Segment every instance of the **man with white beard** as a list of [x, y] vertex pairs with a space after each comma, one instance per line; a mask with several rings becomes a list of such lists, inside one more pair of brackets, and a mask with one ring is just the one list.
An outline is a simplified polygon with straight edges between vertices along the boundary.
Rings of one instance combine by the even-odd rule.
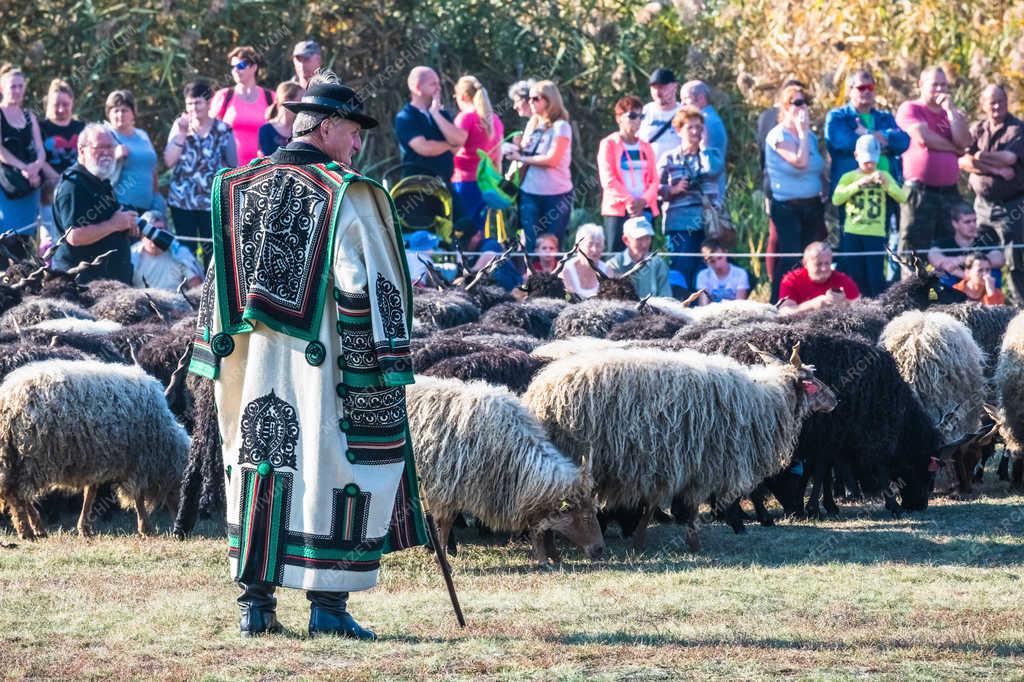
[[115, 140], [101, 124], [88, 124], [78, 138], [78, 162], [63, 173], [55, 191], [53, 208], [55, 224], [62, 234], [67, 232], [66, 240], [55, 253], [53, 263], [54, 269], [67, 270], [82, 261], [89, 261], [108, 251], [114, 251], [102, 265], [88, 269], [78, 277], [83, 284], [96, 279], [115, 279], [131, 285], [132, 275], [130, 240], [139, 236], [136, 212], [121, 210], [109, 180], [115, 169]]

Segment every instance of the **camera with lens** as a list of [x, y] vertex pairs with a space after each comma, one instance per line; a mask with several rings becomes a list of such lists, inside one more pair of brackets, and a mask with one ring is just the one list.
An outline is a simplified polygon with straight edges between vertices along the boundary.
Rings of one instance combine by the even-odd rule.
[[137, 222], [141, 235], [152, 241], [161, 250], [166, 251], [170, 248], [174, 240], [174, 236], [170, 233], [162, 229], [149, 225], [145, 218], [139, 218]]

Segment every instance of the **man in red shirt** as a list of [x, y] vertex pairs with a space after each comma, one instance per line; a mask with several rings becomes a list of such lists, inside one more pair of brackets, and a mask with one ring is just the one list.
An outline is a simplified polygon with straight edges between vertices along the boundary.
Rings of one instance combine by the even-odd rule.
[[[906, 188], [910, 189], [908, 201], [901, 206], [900, 251], [926, 250], [937, 240], [952, 236], [949, 212], [950, 206], [960, 201], [957, 189], [959, 175], [958, 158], [972, 142], [967, 119], [955, 105], [949, 92], [946, 75], [940, 67], [929, 67], [922, 72], [919, 80], [920, 94], [918, 99], [902, 103], [896, 114], [897, 124], [910, 135], [911, 143], [902, 157]], [[903, 277], [908, 276], [908, 270], [904, 268]]]
[[843, 304], [860, 297], [859, 289], [853, 279], [841, 272], [832, 270], [832, 250], [827, 242], [811, 242], [803, 251], [802, 267], [793, 270], [785, 275], [780, 284], [780, 310], [808, 310]]

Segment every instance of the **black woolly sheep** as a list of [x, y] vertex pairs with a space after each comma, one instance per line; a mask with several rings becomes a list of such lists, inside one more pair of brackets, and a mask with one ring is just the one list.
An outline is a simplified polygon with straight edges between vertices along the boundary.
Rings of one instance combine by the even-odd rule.
[[1020, 311], [1016, 308], [1008, 305], [990, 306], [975, 302], [933, 306], [928, 308], [928, 312], [945, 312], [968, 327], [974, 339], [986, 357], [986, 376], [991, 378], [998, 362], [1002, 340], [1012, 319]]
[[500, 286], [489, 284], [487, 285], [479, 284], [468, 292], [471, 298], [476, 304], [480, 311], [484, 312], [499, 304], [512, 302], [515, 300], [512, 295]]
[[0, 339], [0, 381], [11, 372], [24, 365], [34, 362], [46, 360], [82, 360], [87, 359], [87, 355], [73, 348], [40, 346], [32, 343], [8, 343]]
[[456, 378], [464, 381], [481, 380], [491, 384], [503, 385], [519, 395], [524, 391], [537, 371], [546, 364], [545, 360], [534, 358], [520, 350], [503, 348], [485, 350], [463, 356], [452, 357], [439, 361], [422, 373], [431, 376], [443, 378]]
[[[886, 492], [890, 483], [898, 480], [903, 507], [908, 510], [924, 509], [927, 504], [930, 482], [927, 467], [941, 444], [938, 431], [928, 422], [914, 424], [922, 430], [913, 438], [904, 438], [910, 418], [922, 414], [921, 407], [890, 355], [855, 335], [843, 335], [824, 330], [814, 331], [803, 327], [768, 323], [715, 332], [696, 343], [694, 347], [701, 352], [726, 354], [748, 364], [760, 363], [760, 356], [750, 346], [776, 355], [799, 342], [801, 358], [815, 367], [816, 376], [836, 391], [839, 403], [833, 413], [813, 415], [804, 423], [794, 457], [803, 462], [806, 474], [813, 475], [815, 485], [807, 511], [812, 514], [819, 514], [818, 495], [824, 489], [826, 511], [838, 513], [827, 481], [829, 470], [847, 471], [853, 474], [865, 494], [874, 495]], [[797, 500], [780, 500], [788, 513], [801, 514], [803, 505], [802, 492]], [[889, 494], [886, 499], [889, 509], [896, 509]]]
[[687, 325], [687, 321], [681, 318], [665, 315], [642, 315], [615, 325], [609, 332], [606, 338], [610, 340], [638, 340], [671, 338], [682, 328]]
[[503, 324], [480, 322], [474, 322], [453, 327], [437, 331], [433, 336], [440, 337], [451, 337], [455, 336], [462, 337], [468, 335], [494, 334], [517, 335], [521, 335], [525, 331], [521, 328]]
[[224, 474], [218, 415], [216, 406], [213, 381], [190, 373], [186, 380], [186, 386], [193, 399], [191, 416], [194, 426], [186, 464], [182, 476], [179, 505], [172, 532], [179, 539], [184, 539], [193, 528], [199, 514], [211, 514], [225, 506]]
[[413, 299], [413, 313], [415, 318], [423, 323], [439, 329], [443, 329], [477, 321], [480, 317], [480, 309], [466, 291], [455, 288], [441, 291], [428, 290], [416, 294]]
[[480, 351], [487, 350], [487, 346], [479, 343], [469, 342], [457, 337], [436, 337], [423, 341], [418, 341], [414, 339], [413, 344], [412, 360], [414, 371], [420, 373], [428, 369], [438, 362], [452, 357], [463, 356]]
[[58, 271], [48, 272], [39, 290], [39, 296], [46, 298], [65, 300], [87, 308], [93, 305], [95, 301], [86, 286], [77, 283], [73, 275]]
[[97, 318], [89, 311], [75, 304], [59, 300], [35, 297], [27, 297], [19, 304], [6, 311], [0, 318], [0, 329], [8, 330], [25, 329], [45, 320], [67, 318], [93, 320]]
[[0, 314], [4, 313], [8, 310], [16, 306], [22, 302], [22, 294], [20, 290], [14, 289], [4, 284], [0, 284]]
[[121, 353], [111, 339], [105, 336], [71, 331], [52, 331], [36, 328], [23, 329], [20, 334], [15, 332], [0, 332], [0, 344], [13, 343], [22, 343], [34, 345], [41, 348], [67, 348], [79, 351], [92, 358], [105, 362], [123, 364], [130, 361], [127, 356]]
[[535, 272], [531, 272], [524, 283], [520, 288], [527, 294], [527, 299], [531, 299], [544, 297], [563, 300], [567, 300], [567, 292], [563, 281], [556, 272], [549, 273]]
[[173, 322], [194, 312], [190, 303], [179, 294], [158, 289], [140, 289], [126, 288], [113, 291], [98, 299], [90, 310], [97, 318], [112, 320], [126, 326], [149, 320], [157, 320], [167, 323]]
[[561, 312], [570, 305], [563, 299], [530, 298], [520, 303], [511, 303], [501, 304], [486, 312], [481, 320], [485, 323], [515, 327], [527, 334], [541, 339], [550, 338], [554, 321]]
[[590, 336], [600, 338], [606, 337], [611, 328], [618, 324], [636, 317], [640, 314], [635, 303], [623, 301], [607, 300], [593, 298], [576, 305], [568, 306], [556, 317], [552, 326], [552, 336], [558, 340], [576, 336]]
[[130, 285], [124, 283], [118, 280], [108, 279], [98, 279], [90, 282], [86, 285], [89, 291], [89, 295], [96, 301], [97, 301], [115, 292], [131, 288]]
[[535, 337], [522, 334], [476, 334], [463, 337], [465, 341], [481, 344], [491, 349], [503, 348], [510, 349], [514, 349], [528, 353], [538, 346], [544, 343], [544, 341]]

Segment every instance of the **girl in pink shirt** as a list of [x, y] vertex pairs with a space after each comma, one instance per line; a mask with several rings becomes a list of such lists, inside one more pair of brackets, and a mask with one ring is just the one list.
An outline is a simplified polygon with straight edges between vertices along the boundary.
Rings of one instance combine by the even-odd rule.
[[486, 209], [481, 193], [476, 181], [476, 173], [480, 160], [476, 150], [483, 149], [489, 155], [497, 168], [501, 168], [500, 145], [504, 135], [503, 124], [493, 111], [487, 91], [474, 76], [463, 76], [457, 83], [455, 89], [455, 99], [460, 112], [455, 119], [455, 125], [467, 131], [468, 135], [465, 144], [454, 154], [454, 171], [451, 179], [455, 203], [456, 230], [462, 232], [464, 242], [469, 250], [476, 250], [482, 237], [481, 230], [484, 224]]
[[210, 111], [213, 116], [231, 126], [235, 139], [239, 165], [245, 165], [258, 156], [259, 150], [259, 129], [265, 124], [267, 108], [276, 100], [273, 92], [257, 85], [256, 80], [260, 66], [259, 57], [255, 49], [249, 46], [241, 46], [233, 49], [228, 55], [235, 84], [233, 88], [224, 88], [217, 91], [210, 104]]

